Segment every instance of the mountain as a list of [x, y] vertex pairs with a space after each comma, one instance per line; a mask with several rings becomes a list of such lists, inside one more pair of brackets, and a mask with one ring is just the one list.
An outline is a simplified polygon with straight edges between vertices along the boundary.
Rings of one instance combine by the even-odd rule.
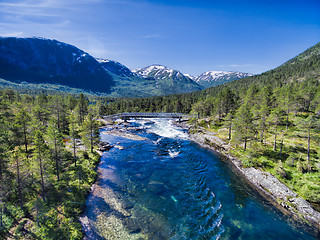
[[211, 87], [223, 84], [229, 82], [246, 77], [251, 76], [252, 76], [252, 74], [239, 72], [235, 72], [215, 71], [208, 71], [194, 78], [194, 82], [195, 80], [197, 83], [205, 88]]
[[63, 85], [75, 88], [79, 88], [91, 91], [109, 93], [114, 83], [112, 76], [105, 70], [99, 62], [87, 53], [71, 45], [53, 40], [38, 38], [0, 38], [0, 78], [16, 83], [26, 82], [39, 84], [42, 83]]
[[147, 67], [133, 70], [134, 73], [143, 78], [152, 80], [153, 78], [156, 82], [156, 85], [160, 92], [168, 94], [178, 93], [182, 93], [198, 91], [204, 88], [195, 82], [190, 78], [178, 71], [161, 65], [152, 65]]
[[114, 97], [146, 97], [160, 95], [166, 93], [160, 92], [156, 87], [156, 81], [153, 79], [146, 79], [134, 73], [128, 68], [122, 64], [118, 62], [111, 60], [103, 59], [99, 58], [97, 60], [101, 65], [112, 77], [115, 84], [111, 88], [111, 93], [107, 96]]
[[107, 70], [112, 73], [120, 77], [130, 77], [134, 76], [133, 72], [128, 68], [120, 63], [115, 61], [105, 59], [97, 58], [96, 60]]
[[0, 37], [0, 88], [4, 88], [11, 87], [17, 90], [21, 89], [25, 92], [67, 92], [74, 93], [83, 92], [113, 97], [144, 97], [177, 93], [182, 93], [194, 91], [202, 89], [200, 86], [189, 78], [185, 77], [178, 71], [172, 70], [172, 74], [163, 75], [160, 80], [157, 76], [143, 76], [133, 72], [121, 63], [115, 61], [103, 59], [96, 59], [87, 53], [76, 47], [59, 41], [40, 38], [4, 38]]

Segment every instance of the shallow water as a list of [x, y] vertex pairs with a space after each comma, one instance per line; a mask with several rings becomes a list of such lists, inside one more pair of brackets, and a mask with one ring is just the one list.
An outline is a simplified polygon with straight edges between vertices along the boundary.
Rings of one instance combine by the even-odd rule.
[[228, 166], [212, 153], [189, 141], [187, 133], [182, 129], [172, 125], [170, 121], [153, 119], [153, 123], [141, 120], [132, 122], [133, 125], [146, 127], [136, 133], [148, 139], [143, 141], [137, 141], [108, 135], [106, 130], [101, 132], [101, 139], [115, 145], [124, 146], [124, 151], [114, 147], [108, 152], [104, 153], [98, 170], [100, 175], [94, 190], [88, 199], [84, 214], [87, 218], [92, 231], [86, 230], [90, 239], [247, 239], [314, 239], [313, 237], [301, 232], [289, 225], [284, 217], [275, 209], [261, 198], [230, 170]]

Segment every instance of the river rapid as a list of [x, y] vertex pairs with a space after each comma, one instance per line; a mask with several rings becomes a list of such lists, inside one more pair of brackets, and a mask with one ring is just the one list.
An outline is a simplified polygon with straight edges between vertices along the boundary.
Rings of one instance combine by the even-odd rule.
[[116, 146], [109, 151], [104, 153], [98, 168], [99, 177], [87, 201], [82, 221], [88, 239], [170, 239], [174, 240], [188, 239], [314, 239], [313, 237], [294, 228], [280, 212], [262, 198], [236, 175], [232, 171], [218, 156], [190, 141], [186, 130], [173, 125], [170, 120], [161, 119], [130, 121], [131, 125], [138, 128], [128, 128], [134, 133], [146, 138], [146, 140], [133, 140], [108, 134], [108, 129], [101, 129], [101, 140]]

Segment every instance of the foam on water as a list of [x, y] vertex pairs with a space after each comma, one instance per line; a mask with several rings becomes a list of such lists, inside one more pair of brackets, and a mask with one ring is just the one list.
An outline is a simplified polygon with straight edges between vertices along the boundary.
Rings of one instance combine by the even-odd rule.
[[[145, 127], [148, 133], [154, 133], [161, 137], [177, 139], [181, 139], [185, 140], [189, 139], [189, 137], [187, 133], [183, 131], [183, 129], [176, 126], [172, 123], [172, 120], [168, 119], [149, 119], [147, 120], [151, 121], [155, 123], [149, 125], [145, 125]], [[145, 120], [137, 120], [137, 122], [141, 123], [145, 123], [147, 121]]]
[[174, 158], [178, 156], [180, 152], [181, 151], [176, 151], [168, 149], [170, 150], [167, 152], [169, 152], [169, 156], [172, 158]]

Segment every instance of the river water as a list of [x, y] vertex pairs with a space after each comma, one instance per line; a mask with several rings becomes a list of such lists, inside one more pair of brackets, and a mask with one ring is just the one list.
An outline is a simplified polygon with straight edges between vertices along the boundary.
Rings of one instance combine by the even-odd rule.
[[123, 151], [116, 147], [104, 154], [98, 169], [99, 178], [95, 185], [92, 193], [88, 198], [84, 215], [88, 224], [85, 229], [88, 239], [170, 239], [174, 240], [185, 239], [310, 239], [314, 238], [292, 227], [284, 217], [276, 209], [259, 197], [257, 193], [245, 184], [229, 167], [210, 151], [201, 148], [189, 140], [188, 135], [185, 130], [175, 126], [168, 120], [139, 120], [131, 122], [133, 126], [141, 126], [141, 130], [133, 132], [148, 139], [139, 141], [108, 135], [108, 130], [101, 130], [101, 140], [116, 145], [124, 146]]

